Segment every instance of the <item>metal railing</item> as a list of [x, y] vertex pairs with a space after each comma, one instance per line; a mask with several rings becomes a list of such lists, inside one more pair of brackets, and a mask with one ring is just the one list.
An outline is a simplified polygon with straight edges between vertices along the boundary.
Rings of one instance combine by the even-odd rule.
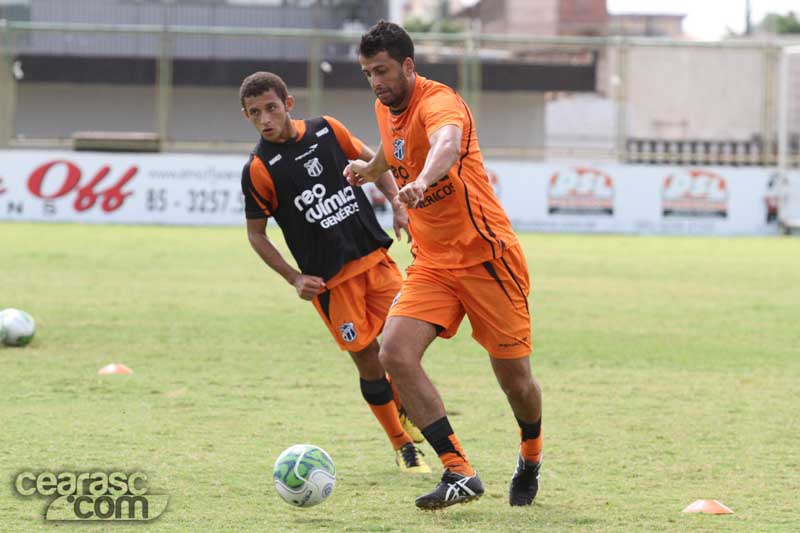
[[[470, 105], [476, 117], [483, 150], [486, 156], [535, 158], [568, 157], [705, 164], [776, 164], [778, 60], [783, 43], [758, 41], [694, 42], [646, 38], [542, 37], [470, 34], [414, 34], [421, 72], [452, 67], [453, 85]], [[216, 87], [193, 87], [180, 80], [176, 68], [190, 69], [196, 60], [213, 72], [292, 60], [301, 65], [303, 85], [291, 87], [303, 115], [330, 114], [356, 123], [356, 130], [368, 143], [378, 141], [371, 115], [372, 99], [367, 83], [340, 87], [338, 80], [360, 76], [353, 51], [361, 32], [315, 29], [102, 24], [0, 21], [0, 147], [72, 147], [70, 128], [77, 116], [63, 111], [62, 94], [67, 84], [77, 107], [97, 103], [96, 117], [84, 112], [73, 130], [110, 130], [113, 95], [125, 93], [138, 100], [116, 127], [150, 131], [160, 138], [163, 149], [173, 151], [240, 151], [252, 145], [251, 135], [236, 114], [236, 81], [229, 76]], [[101, 79], [80, 84], [80, 71], [67, 80], [26, 78], [26, 67], [51, 58], [100, 59], [92, 68], [127, 61], [148, 74], [125, 84], [103, 84]], [[230, 98], [230, 113], [213, 118], [214, 127], [205, 132], [189, 125], [198, 120], [182, 101], [190, 96], [200, 106], [220, 107], [223, 98]], [[580, 92], [568, 88], [592, 70], [593, 78], [583, 82]], [[58, 121], [59, 132], [47, 128], [48, 113]], [[718, 99], [708, 91], [728, 87]], [[800, 132], [800, 124], [789, 124], [790, 134]], [[521, 65], [529, 80], [513, 68]], [[674, 65], [683, 62], [688, 73]], [[283, 54], [287, 48], [301, 53]]]

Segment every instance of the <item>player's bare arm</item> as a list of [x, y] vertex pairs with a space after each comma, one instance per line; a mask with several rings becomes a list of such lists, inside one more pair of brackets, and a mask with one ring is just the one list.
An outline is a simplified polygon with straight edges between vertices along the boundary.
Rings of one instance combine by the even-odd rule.
[[402, 240], [402, 231], [406, 231], [407, 242], [410, 243], [412, 239], [409, 228], [409, 220], [406, 207], [399, 199], [398, 193], [399, 193], [395, 180], [390, 172], [386, 172], [375, 182], [376, 186], [390, 201], [393, 211], [393, 229], [396, 236], [397, 240]]
[[[408, 216], [405, 206], [398, 198], [398, 188], [391, 172], [387, 171], [382, 174], [375, 182], [376, 186], [389, 202], [393, 210], [393, 229], [398, 240], [402, 240], [402, 230], [405, 230], [407, 237], [407, 242], [411, 243], [411, 235], [408, 227], [409, 223]], [[369, 162], [375, 155], [373, 151], [364, 144], [358, 160]]]
[[390, 169], [385, 157], [381, 144], [377, 151], [369, 161], [353, 160], [344, 168], [343, 175], [346, 177], [349, 184], [355, 186], [360, 186], [368, 182], [375, 182], [385, 173]]
[[305, 300], [311, 300], [326, 289], [323, 278], [303, 274], [287, 262], [269, 239], [266, 232], [267, 218], [261, 219], [247, 219], [247, 226], [248, 239], [252, 247], [267, 265], [285, 279], [289, 283], [295, 287], [299, 297]]
[[430, 147], [423, 169], [414, 181], [407, 183], [398, 193], [399, 200], [409, 207], [415, 207], [423, 200], [425, 192], [430, 185], [445, 176], [458, 160], [461, 149], [462, 129], [457, 125], [444, 125], [429, 136]]

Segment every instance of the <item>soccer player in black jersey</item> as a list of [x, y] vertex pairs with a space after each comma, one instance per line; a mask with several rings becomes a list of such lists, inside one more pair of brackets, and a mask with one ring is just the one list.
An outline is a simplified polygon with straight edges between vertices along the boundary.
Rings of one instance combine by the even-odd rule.
[[[421, 433], [405, 415], [378, 356], [379, 348], [377, 337], [382, 330], [390, 305], [400, 289], [402, 276], [387, 251], [392, 241], [379, 225], [370, 203], [361, 188], [350, 186], [342, 174], [350, 159], [370, 160], [374, 153], [334, 118], [328, 116], [296, 121], [290, 116], [295, 103], [282, 79], [273, 73], [256, 72], [245, 79], [239, 89], [243, 116], [259, 133], [260, 138], [243, 170], [242, 181], [249, 243], [263, 261], [295, 288], [300, 298], [311, 301], [341, 349], [349, 352], [358, 370], [362, 394], [392, 443], [400, 470], [412, 473], [429, 473], [430, 469], [413, 443], [423, 441]], [[397, 187], [390, 173], [375, 183], [392, 206], [394, 230], [399, 240], [402, 230], [408, 231], [408, 218], [404, 207], [397, 199]], [[286, 261], [267, 236], [267, 220], [271, 217], [275, 219], [296, 262], [296, 267]]]

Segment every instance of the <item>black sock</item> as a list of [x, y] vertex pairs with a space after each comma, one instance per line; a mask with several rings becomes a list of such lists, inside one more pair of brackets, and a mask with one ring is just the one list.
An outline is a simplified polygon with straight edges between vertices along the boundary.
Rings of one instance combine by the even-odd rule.
[[454, 433], [446, 415], [421, 430], [425, 438], [439, 456], [448, 453], [453, 453], [463, 458], [463, 456], [455, 447], [450, 438]]
[[392, 401], [393, 401], [393, 393], [391, 387], [385, 375], [378, 380], [368, 381], [360, 377], [360, 388], [364, 399], [368, 404], [377, 406], [384, 405]]
[[536, 422], [532, 423], [527, 423], [518, 418], [515, 417], [521, 430], [521, 438], [523, 441], [531, 439], [534, 439], [539, 437], [541, 433], [541, 416]]

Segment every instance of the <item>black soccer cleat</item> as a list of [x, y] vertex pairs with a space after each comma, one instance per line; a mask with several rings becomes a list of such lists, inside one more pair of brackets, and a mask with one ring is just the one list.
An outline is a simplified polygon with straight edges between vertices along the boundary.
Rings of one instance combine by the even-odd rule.
[[521, 455], [518, 458], [516, 469], [510, 483], [509, 496], [509, 504], [512, 506], [522, 506], [531, 505], [538, 492], [539, 482], [539, 475], [541, 463], [526, 462]]
[[435, 510], [444, 508], [459, 503], [465, 503], [476, 500], [482, 496], [484, 492], [483, 486], [477, 474], [468, 477], [448, 470], [445, 470], [439, 483], [433, 491], [416, 499], [416, 506], [423, 510]]

